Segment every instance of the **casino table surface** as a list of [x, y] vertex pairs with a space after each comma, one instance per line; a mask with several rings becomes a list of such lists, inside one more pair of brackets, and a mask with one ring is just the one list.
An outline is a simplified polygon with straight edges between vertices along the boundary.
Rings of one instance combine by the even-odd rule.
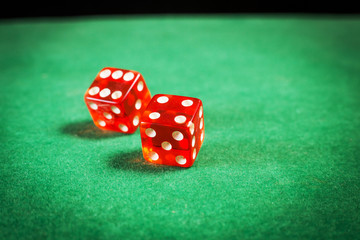
[[[128, 16], [90, 16], [61, 18], [5, 19], [0, 21], [0, 58], [1, 98], [0, 239], [360, 239], [360, 18], [355, 16], [272, 15], [132, 15]], [[152, 95], [160, 93], [195, 97], [204, 101], [205, 141], [192, 168], [173, 167], [152, 164], [143, 160], [139, 130], [131, 135], [99, 130], [94, 126], [83, 99], [84, 93], [100, 70], [108, 66], [135, 70], [142, 73]]]

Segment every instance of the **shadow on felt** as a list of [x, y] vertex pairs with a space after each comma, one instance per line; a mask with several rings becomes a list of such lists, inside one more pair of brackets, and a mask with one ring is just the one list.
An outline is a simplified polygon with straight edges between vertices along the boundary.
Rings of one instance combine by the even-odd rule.
[[143, 157], [142, 152], [141, 150], [131, 152], [127, 153], [121, 153], [110, 156], [107, 163], [110, 168], [122, 170], [136, 171], [146, 173], [159, 173], [179, 171], [186, 170], [186, 168], [182, 168], [171, 166], [155, 164], [146, 161]]
[[63, 134], [71, 135], [76, 137], [92, 139], [97, 139], [108, 138], [125, 136], [127, 134], [123, 134], [118, 132], [102, 130], [95, 126], [93, 122], [91, 121], [82, 121], [80, 122], [75, 122], [67, 124], [61, 127], [60, 130]]

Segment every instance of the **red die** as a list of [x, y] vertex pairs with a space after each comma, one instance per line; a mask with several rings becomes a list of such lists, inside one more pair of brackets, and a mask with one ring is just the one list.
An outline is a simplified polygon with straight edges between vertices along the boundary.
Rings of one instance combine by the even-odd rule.
[[188, 167], [192, 166], [204, 140], [204, 123], [202, 102], [198, 99], [189, 97], [160, 94], [156, 94], [151, 100], [141, 118], [140, 131], [142, 143], [143, 155], [146, 160], [150, 162], [155, 163], [175, 166]]
[[140, 118], [151, 98], [150, 91], [149, 91], [141, 74], [135, 71], [115, 68], [111, 67], [108, 67], [101, 70], [98, 74], [88, 90], [86, 92], [84, 98], [95, 125], [102, 129], [118, 131], [125, 133], [131, 133], [135, 132], [140, 122]]

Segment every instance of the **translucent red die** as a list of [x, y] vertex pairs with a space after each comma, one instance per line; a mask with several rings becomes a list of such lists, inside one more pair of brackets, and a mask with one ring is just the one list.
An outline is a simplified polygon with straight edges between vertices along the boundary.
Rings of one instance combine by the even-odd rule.
[[127, 133], [134, 133], [140, 124], [140, 118], [151, 99], [151, 95], [142, 75], [136, 71], [110, 67], [106, 67], [99, 72], [91, 85], [85, 94], [84, 99], [95, 125], [102, 129]]
[[140, 126], [140, 132], [142, 144], [143, 155], [146, 160], [153, 163], [175, 166], [186, 167], [191, 167], [195, 160], [204, 141], [204, 121], [202, 100], [196, 98], [181, 96], [161, 94], [156, 94], [151, 100], [142, 116]]

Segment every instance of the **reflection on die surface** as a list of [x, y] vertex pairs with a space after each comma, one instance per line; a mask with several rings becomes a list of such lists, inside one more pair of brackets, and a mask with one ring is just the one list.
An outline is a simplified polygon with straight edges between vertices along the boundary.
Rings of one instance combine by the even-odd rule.
[[148, 161], [153, 163], [184, 167], [191, 167], [195, 160], [204, 140], [204, 121], [202, 100], [196, 98], [181, 96], [162, 94], [156, 94], [151, 100], [144, 112], [141, 119], [140, 130], [144, 158]]
[[150, 92], [146, 85], [143, 76], [137, 71], [121, 69], [112, 67], [105, 67], [97, 75], [95, 79], [85, 94], [84, 99], [95, 125], [101, 129], [121, 132], [126, 133], [134, 133], [138, 127], [140, 122], [140, 118], [151, 98]]

